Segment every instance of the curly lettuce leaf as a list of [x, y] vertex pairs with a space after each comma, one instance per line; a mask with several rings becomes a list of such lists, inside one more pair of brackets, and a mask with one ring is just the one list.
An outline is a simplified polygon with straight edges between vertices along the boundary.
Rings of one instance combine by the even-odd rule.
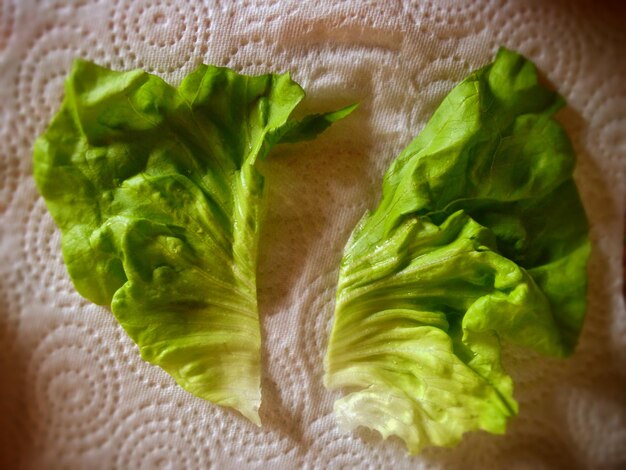
[[139, 347], [144, 359], [165, 369], [185, 390], [220, 405], [234, 408], [259, 425], [261, 337], [256, 294], [257, 240], [264, 180], [256, 165], [281, 138], [290, 141], [309, 139], [351, 111], [353, 107], [296, 121], [289, 117], [305, 93], [288, 75], [244, 76], [226, 68], [201, 65], [175, 89], [156, 76], [141, 71], [115, 72], [84, 61], [76, 61], [66, 82], [65, 97], [60, 110], [34, 147], [34, 176], [39, 189], [62, 234], [63, 257], [78, 293], [98, 304], [111, 306], [112, 312]]
[[422, 131], [394, 161], [384, 178], [382, 200], [375, 210], [364, 215], [347, 244], [340, 269], [335, 316], [325, 362], [325, 385], [330, 389], [344, 388], [349, 392], [335, 403], [335, 414], [344, 428], [369, 427], [387, 437], [394, 434], [404, 440], [411, 453], [418, 453], [424, 446], [450, 446], [456, 444], [465, 432], [478, 429], [504, 434], [507, 420], [518, 412], [511, 379], [501, 365], [500, 340], [506, 340], [551, 356], [567, 356], [575, 346], [586, 310], [586, 266], [589, 250], [587, 221], [572, 176], [576, 158], [564, 129], [551, 117], [564, 104], [561, 97], [540, 85], [534, 65], [516, 53], [501, 48], [493, 63], [471, 74], [450, 92]]

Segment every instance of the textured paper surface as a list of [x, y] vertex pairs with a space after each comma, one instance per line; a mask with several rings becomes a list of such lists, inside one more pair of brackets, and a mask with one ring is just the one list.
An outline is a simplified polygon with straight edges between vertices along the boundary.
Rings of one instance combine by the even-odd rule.
[[[601, 2], [485, 0], [469, 1], [267, 1], [217, 2], [116, 0], [112, 1], [0, 0], [0, 378], [0, 468], [148, 468], [624, 468], [626, 455], [626, 314], [621, 293], [621, 265], [626, 163], [626, 78], [624, 8]], [[511, 422], [506, 437], [472, 433], [456, 449], [431, 450], [409, 459], [399, 441], [383, 441], [373, 433], [341, 434], [331, 413], [335, 395], [322, 387], [322, 360], [332, 313], [338, 265], [346, 238], [365, 209], [376, 204], [383, 173], [395, 155], [417, 134], [444, 95], [471, 70], [489, 62], [500, 44], [518, 50], [536, 62], [543, 76], [564, 96], [570, 106], [558, 115], [571, 136], [579, 156], [576, 177], [593, 227], [589, 312], [577, 353], [569, 360], [548, 360], [523, 350], [506, 348], [505, 363], [515, 380], [521, 415]], [[317, 112], [357, 101], [362, 103], [358, 111], [312, 143], [279, 147], [263, 166], [268, 188], [267, 215], [260, 243], [259, 296], [264, 335], [262, 428], [257, 428], [235, 413], [211, 405], [184, 392], [164, 372], [141, 361], [138, 351], [107, 310], [90, 304], [75, 294], [61, 260], [59, 234], [32, 182], [31, 147], [61, 102], [63, 80], [74, 57], [86, 58], [122, 71], [141, 66], [175, 84], [200, 62], [229, 66], [249, 74], [288, 70], [309, 93], [304, 107]]]

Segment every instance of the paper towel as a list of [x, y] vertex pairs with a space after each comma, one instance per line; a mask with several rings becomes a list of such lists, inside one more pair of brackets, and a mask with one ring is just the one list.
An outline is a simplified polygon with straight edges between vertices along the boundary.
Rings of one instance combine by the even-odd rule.
[[[625, 9], [605, 2], [500, 0], [454, 1], [327, 1], [271, 0], [224, 2], [121, 0], [0, 0], [0, 246], [0, 433], [0, 468], [142, 469], [165, 468], [615, 468], [626, 465], [626, 314], [621, 293], [621, 245], [625, 198], [626, 110]], [[499, 44], [520, 51], [536, 62], [543, 76], [565, 97], [569, 105], [560, 115], [579, 155], [576, 177], [592, 226], [589, 311], [577, 353], [568, 360], [546, 359], [522, 349], [506, 348], [505, 365], [514, 377], [521, 412], [502, 437], [473, 432], [455, 449], [433, 449], [410, 459], [400, 441], [384, 441], [369, 431], [341, 434], [331, 413], [335, 395], [322, 387], [322, 360], [333, 310], [334, 291], [342, 249], [358, 218], [379, 198], [382, 176], [392, 159], [416, 135], [445, 94], [470, 71], [492, 60]], [[59, 234], [34, 187], [30, 148], [60, 104], [63, 80], [74, 57], [83, 57], [122, 71], [140, 66], [174, 84], [201, 62], [227, 66], [248, 74], [287, 71], [307, 90], [306, 111], [320, 111], [359, 101], [359, 110], [311, 143], [277, 147], [262, 169], [268, 190], [268, 210], [260, 241], [259, 296], [264, 338], [262, 428], [257, 428], [236, 413], [209, 404], [181, 390], [162, 370], [141, 361], [136, 348], [106, 309], [92, 305], [75, 294], [62, 263]]]

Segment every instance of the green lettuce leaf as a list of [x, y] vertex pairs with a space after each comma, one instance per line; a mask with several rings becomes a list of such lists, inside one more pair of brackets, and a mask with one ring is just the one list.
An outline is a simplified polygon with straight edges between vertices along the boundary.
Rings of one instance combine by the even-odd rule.
[[256, 165], [277, 142], [309, 139], [352, 111], [353, 107], [296, 121], [289, 117], [305, 92], [286, 75], [243, 76], [225, 68], [201, 65], [175, 89], [156, 76], [141, 71], [115, 72], [84, 61], [76, 61], [66, 82], [65, 97], [60, 110], [34, 147], [34, 176], [39, 189], [62, 234], [63, 257], [78, 293], [98, 304], [111, 306], [112, 312], [139, 347], [144, 359], [163, 368], [186, 390], [212, 402], [236, 409], [259, 425], [261, 338], [256, 295], [257, 242], [264, 180]]
[[565, 130], [551, 117], [565, 102], [539, 83], [534, 64], [515, 53], [502, 48], [493, 63], [471, 74], [449, 93], [422, 131], [396, 159], [384, 177], [382, 200], [375, 210], [365, 214], [346, 245], [340, 271], [334, 322], [325, 360], [325, 385], [330, 389], [345, 388], [349, 393], [335, 403], [335, 414], [344, 428], [367, 426], [386, 436], [395, 435], [403, 439], [412, 454], [427, 446], [452, 446], [468, 431], [479, 429], [503, 434], [508, 419], [517, 413], [512, 381], [501, 365], [500, 340], [506, 340], [551, 356], [566, 356], [573, 351], [581, 328], [586, 307], [586, 266], [589, 250], [587, 220], [572, 178], [575, 156]]

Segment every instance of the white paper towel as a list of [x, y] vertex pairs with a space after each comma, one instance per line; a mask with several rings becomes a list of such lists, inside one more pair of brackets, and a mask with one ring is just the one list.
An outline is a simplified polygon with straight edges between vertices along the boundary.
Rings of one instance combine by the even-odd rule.
[[[120, 0], [0, 0], [0, 226], [2, 231], [0, 259], [0, 468], [142, 469], [175, 468], [617, 468], [626, 464], [626, 314], [621, 293], [621, 264], [626, 162], [626, 49], [625, 9], [605, 2], [500, 0], [452, 1], [267, 0], [227, 2]], [[479, 433], [469, 434], [457, 448], [429, 450], [411, 459], [397, 440], [382, 441], [372, 433], [341, 434], [331, 413], [336, 396], [322, 387], [322, 360], [332, 315], [335, 285], [342, 249], [356, 221], [379, 197], [382, 175], [394, 156], [416, 135], [445, 94], [470, 71], [490, 61], [500, 44], [527, 54], [570, 105], [559, 115], [580, 155], [576, 176], [591, 222], [594, 247], [590, 265], [590, 298], [588, 315], [577, 352], [568, 360], [549, 360], [520, 349], [506, 348], [505, 365], [513, 374], [521, 412], [503, 437]], [[310, 144], [278, 147], [263, 167], [268, 190], [268, 211], [260, 241], [259, 296], [264, 338], [263, 427], [258, 429], [238, 415], [184, 393], [162, 370], [141, 361], [137, 349], [107, 310], [92, 305], [75, 294], [61, 260], [59, 234], [34, 187], [30, 148], [60, 104], [63, 80], [74, 57], [83, 57], [116, 69], [144, 68], [175, 84], [200, 62], [229, 66], [245, 73], [288, 71], [309, 93], [304, 107], [318, 112], [357, 101], [362, 107]]]

